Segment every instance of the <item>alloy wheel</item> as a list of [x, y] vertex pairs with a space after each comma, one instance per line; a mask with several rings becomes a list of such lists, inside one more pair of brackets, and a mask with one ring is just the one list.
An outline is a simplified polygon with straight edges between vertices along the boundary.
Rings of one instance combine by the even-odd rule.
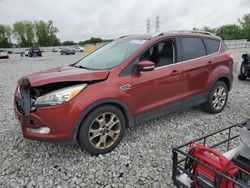
[[115, 143], [119, 136], [121, 131], [121, 123], [119, 119], [115, 114], [110, 112], [106, 112], [101, 114], [94, 119], [89, 128], [88, 135], [89, 143], [90, 141], [91, 145], [97, 149], [105, 149], [111, 146]]
[[224, 106], [226, 102], [227, 98], [227, 95], [226, 88], [220, 85], [220, 86], [217, 87], [214, 91], [212, 102], [214, 109], [219, 110], [221, 110]]

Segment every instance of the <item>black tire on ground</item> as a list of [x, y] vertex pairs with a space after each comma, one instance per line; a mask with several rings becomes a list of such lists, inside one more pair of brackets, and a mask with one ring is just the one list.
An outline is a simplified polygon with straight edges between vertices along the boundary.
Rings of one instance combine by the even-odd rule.
[[[125, 129], [125, 118], [122, 112], [116, 107], [112, 105], [104, 105], [99, 107], [98, 107], [91, 111], [87, 116], [81, 123], [77, 138], [79, 144], [82, 149], [84, 149], [90, 153], [90, 154], [95, 155], [104, 154], [109, 152], [116, 148], [116, 147], [120, 142], [123, 136]], [[116, 136], [116, 140], [109, 147], [101, 149], [94, 147], [92, 143], [90, 141], [90, 135], [89, 130], [92, 124], [96, 119], [99, 116], [103, 114], [104, 113], [112, 113], [119, 119], [120, 123], [120, 131]]]
[[[228, 97], [228, 87], [225, 83], [221, 81], [217, 81], [213, 86], [208, 95], [207, 100], [202, 106], [204, 110], [212, 114], [215, 114], [221, 112], [225, 107], [227, 103]], [[216, 101], [216, 96], [219, 96], [215, 94], [218, 93], [220, 88], [224, 88], [225, 97], [223, 97], [224, 98], [226, 99], [222, 100], [222, 97], [220, 98], [218, 99], [219, 101], [224, 101], [223, 105], [219, 105], [218, 103], [217, 107], [215, 103]]]
[[247, 78], [245, 75], [241, 74], [239, 74], [238, 77], [239, 80], [246, 80]]

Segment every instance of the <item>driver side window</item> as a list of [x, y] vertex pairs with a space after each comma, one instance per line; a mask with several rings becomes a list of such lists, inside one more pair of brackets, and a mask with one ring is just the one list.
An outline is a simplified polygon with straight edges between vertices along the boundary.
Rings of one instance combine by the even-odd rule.
[[176, 52], [175, 43], [174, 39], [166, 39], [168, 40], [161, 41], [155, 44], [144, 52], [139, 56], [139, 61], [142, 61], [147, 60], [155, 63], [155, 67], [159, 67], [168, 65], [172, 64], [176, 62]]

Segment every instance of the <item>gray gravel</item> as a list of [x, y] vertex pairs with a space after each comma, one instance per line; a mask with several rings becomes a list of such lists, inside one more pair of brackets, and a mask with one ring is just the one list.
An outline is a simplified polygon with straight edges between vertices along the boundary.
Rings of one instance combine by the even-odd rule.
[[[24, 75], [49, 68], [68, 64], [74, 62], [84, 56], [84, 53], [79, 53], [74, 56], [62, 56], [58, 54], [44, 53], [43, 58], [22, 58], [17, 55], [11, 55], [9, 60], [0, 59], [0, 156], [0, 187], [107, 187], [172, 187], [171, 174], [171, 148], [175, 146], [208, 133], [212, 132], [220, 128], [232, 125], [250, 117], [250, 81], [241, 82], [235, 79], [233, 89], [230, 93], [228, 104], [222, 113], [215, 115], [211, 115], [202, 111], [201, 109], [197, 107], [178, 112], [145, 122], [132, 129], [126, 131], [125, 135], [121, 143], [113, 152], [95, 157], [81, 150], [76, 146], [63, 146], [58, 144], [27, 140], [22, 137], [19, 123], [14, 119], [13, 104], [13, 97], [17, 79]], [[240, 60], [241, 54], [247, 50], [243, 49], [241, 50], [231, 50], [235, 59], [235, 68]]]

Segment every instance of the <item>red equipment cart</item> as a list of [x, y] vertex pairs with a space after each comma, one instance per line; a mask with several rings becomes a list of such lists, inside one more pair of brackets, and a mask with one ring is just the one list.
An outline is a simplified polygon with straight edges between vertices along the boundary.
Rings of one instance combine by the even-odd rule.
[[179, 188], [239, 188], [250, 188], [250, 160], [237, 154], [237, 150], [240, 141], [239, 139], [238, 128], [243, 127], [250, 123], [250, 119], [248, 121], [225, 128], [177, 147], [173, 148], [172, 153], [173, 166], [172, 171], [173, 184]]

